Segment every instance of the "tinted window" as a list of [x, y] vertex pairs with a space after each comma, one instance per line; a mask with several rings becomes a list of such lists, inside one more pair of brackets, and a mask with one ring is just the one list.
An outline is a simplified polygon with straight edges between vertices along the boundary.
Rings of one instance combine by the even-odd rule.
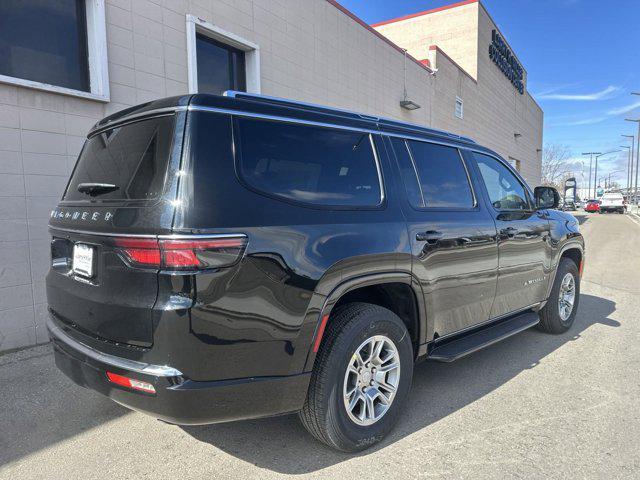
[[95, 200], [127, 199], [131, 200], [152, 199], [156, 198], [162, 193], [172, 141], [174, 116], [165, 116], [142, 121], [105, 131], [88, 139], [85, 144], [71, 178], [69, 186], [64, 196], [64, 200], [87, 200], [92, 198], [76, 189], [80, 183], [106, 183], [118, 186], [117, 190], [100, 194]]
[[246, 90], [245, 55], [243, 51], [234, 48], [200, 34], [196, 34], [196, 38], [198, 89], [200, 93], [222, 94], [225, 90]]
[[415, 167], [411, 159], [405, 140], [397, 138], [392, 138], [391, 140], [398, 163], [400, 171], [409, 203], [415, 207], [424, 207], [424, 200], [422, 196], [420, 184], [419, 184]]
[[434, 208], [470, 208], [474, 206], [474, 201], [467, 173], [458, 149], [451, 147], [416, 141], [407, 141], [414, 162], [422, 195], [424, 199], [424, 206]]
[[382, 201], [378, 174], [369, 134], [309, 126], [248, 119], [239, 119], [236, 124], [240, 147], [240, 172], [243, 179], [251, 186], [261, 191], [302, 202], [330, 206], [376, 206]]
[[1, 0], [0, 5], [0, 74], [83, 91], [89, 91], [85, 4], [85, 0]]
[[525, 188], [513, 173], [503, 164], [494, 158], [483, 154], [473, 153], [474, 157], [478, 165], [489, 195], [490, 200], [495, 208], [499, 210], [530, 210], [531, 208]]

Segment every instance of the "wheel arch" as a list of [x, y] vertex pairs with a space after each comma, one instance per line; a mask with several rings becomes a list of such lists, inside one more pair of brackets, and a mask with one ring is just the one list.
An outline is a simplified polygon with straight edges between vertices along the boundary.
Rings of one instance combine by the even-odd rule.
[[551, 272], [545, 302], [548, 300], [555, 281], [555, 277], [562, 258], [569, 258], [575, 262], [581, 276], [584, 265], [585, 250], [583, 244], [576, 241], [566, 243], [560, 250], [559, 250], [556, 263]]
[[[325, 336], [325, 330], [331, 326], [331, 315], [335, 308], [346, 302], [357, 301], [363, 301], [379, 305], [394, 311], [403, 321], [412, 335], [412, 339], [415, 349], [415, 356], [421, 354], [420, 349], [424, 346], [427, 333], [427, 324], [423, 293], [419, 284], [411, 274], [404, 272], [389, 272], [385, 273], [379, 273], [347, 279], [336, 286], [327, 296], [317, 318], [314, 332], [307, 356], [304, 371], [309, 371], [313, 368], [317, 351]], [[410, 302], [414, 307], [413, 317], [398, 309], [405, 305], [404, 301]], [[394, 291], [412, 296], [410, 298], [392, 299], [383, 297]], [[378, 292], [381, 295], [376, 298], [374, 292]]]

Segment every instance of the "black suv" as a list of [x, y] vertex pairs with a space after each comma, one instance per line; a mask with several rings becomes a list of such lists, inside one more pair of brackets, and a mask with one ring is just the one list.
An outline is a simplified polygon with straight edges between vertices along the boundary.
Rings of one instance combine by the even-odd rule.
[[58, 367], [78, 384], [97, 391], [126, 406], [175, 424], [202, 424], [298, 412], [306, 428], [323, 443], [348, 452], [363, 449], [385, 437], [401, 413], [411, 385], [413, 366], [418, 360], [452, 361], [535, 325], [545, 332], [562, 333], [572, 325], [578, 304], [585, 245], [574, 217], [556, 210], [560, 198], [555, 190], [539, 186], [534, 193], [504, 159], [468, 138], [387, 119], [240, 92], [227, 92], [226, 96], [192, 95], [155, 101], [114, 114], [97, 123], [90, 132], [59, 206], [51, 214], [51, 269], [47, 276], [48, 326]]

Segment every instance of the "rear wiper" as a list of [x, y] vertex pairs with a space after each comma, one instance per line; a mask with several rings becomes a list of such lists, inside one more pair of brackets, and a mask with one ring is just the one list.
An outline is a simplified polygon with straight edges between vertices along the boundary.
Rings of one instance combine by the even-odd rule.
[[114, 191], [119, 189], [119, 186], [113, 184], [103, 183], [81, 183], [76, 187], [79, 192], [87, 194], [91, 196], [95, 196]]

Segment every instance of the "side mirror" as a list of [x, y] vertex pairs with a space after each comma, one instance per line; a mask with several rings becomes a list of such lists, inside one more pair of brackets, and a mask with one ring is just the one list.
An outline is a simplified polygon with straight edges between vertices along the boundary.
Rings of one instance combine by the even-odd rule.
[[555, 209], [559, 206], [560, 200], [560, 196], [558, 192], [555, 188], [546, 186], [539, 186], [534, 188], [534, 195], [536, 207], [538, 209]]

